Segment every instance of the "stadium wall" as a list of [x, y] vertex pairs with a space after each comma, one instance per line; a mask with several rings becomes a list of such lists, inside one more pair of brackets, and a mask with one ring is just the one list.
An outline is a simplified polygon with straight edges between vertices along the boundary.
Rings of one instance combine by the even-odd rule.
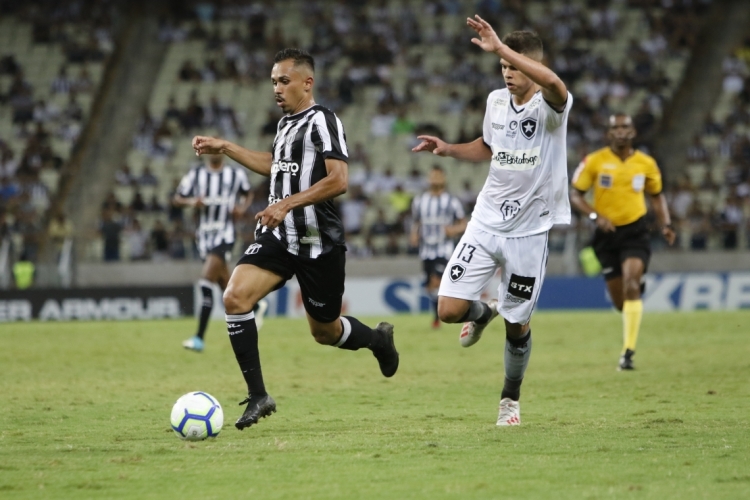
[[[169, 287], [144, 287], [57, 289], [44, 289], [0, 292], [0, 322], [38, 320], [113, 320], [175, 318], [194, 314], [202, 299], [198, 286], [173, 286]], [[722, 273], [705, 272], [701, 273], [667, 273], [647, 275], [646, 292], [643, 305], [647, 311], [732, 310], [750, 308], [750, 272]], [[423, 291], [421, 277], [354, 277], [347, 281], [343, 307], [345, 312], [358, 315], [385, 315], [426, 312], [430, 310], [429, 300]], [[549, 276], [545, 281], [538, 303], [538, 310], [593, 309], [608, 309], [612, 306], [607, 296], [603, 279], [596, 278]], [[269, 295], [269, 316], [304, 317], [305, 313], [297, 281], [292, 279], [285, 287]], [[501, 282], [494, 278], [484, 292], [483, 299], [493, 296]], [[224, 318], [223, 308], [215, 307], [214, 318], [220, 320]], [[221, 291], [216, 287], [214, 291], [215, 303], [221, 303]]]
[[[77, 266], [75, 284], [80, 287], [105, 287], [109, 286], [192, 285], [200, 274], [202, 263], [194, 261], [169, 261], [165, 262], [101, 263], [82, 263]], [[657, 253], [653, 255], [649, 270], [656, 273], [675, 272], [733, 272], [750, 270], [750, 252], [716, 252]], [[418, 257], [391, 257], [389, 258], [349, 259], [347, 263], [347, 277], [421, 276], [422, 266]], [[547, 276], [563, 276], [569, 274], [567, 270], [571, 267], [562, 256], [552, 254], [548, 261]]]

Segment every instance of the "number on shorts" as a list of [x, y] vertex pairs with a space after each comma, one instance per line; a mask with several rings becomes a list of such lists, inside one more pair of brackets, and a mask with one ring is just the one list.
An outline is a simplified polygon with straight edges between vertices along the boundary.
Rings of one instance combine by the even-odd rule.
[[[470, 263], [473, 256], [474, 251], [477, 250], [475, 246], [465, 243], [463, 243], [460, 251], [457, 257], [461, 259], [463, 262]], [[466, 255], [463, 254], [466, 249]]]

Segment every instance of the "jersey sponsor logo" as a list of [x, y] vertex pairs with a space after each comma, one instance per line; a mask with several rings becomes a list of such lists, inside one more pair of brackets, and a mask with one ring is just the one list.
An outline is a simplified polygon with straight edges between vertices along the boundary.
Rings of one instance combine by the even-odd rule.
[[496, 98], [495, 100], [494, 98], [492, 105], [494, 107], [498, 107], [505, 106], [509, 103], [508, 102], [506, 99]]
[[276, 174], [279, 172], [286, 173], [290, 173], [296, 176], [300, 168], [298, 163], [289, 161], [279, 161], [277, 162], [273, 162], [272, 165], [271, 174]]
[[246, 254], [244, 255], [250, 255], [257, 254], [261, 248], [263, 244], [253, 243], [247, 249], [244, 253]]
[[514, 150], [498, 149], [493, 156], [492, 161], [493, 166], [506, 170], [529, 170], [541, 165], [540, 147], [523, 150]]
[[492, 124], [492, 128], [496, 130], [503, 130], [505, 126], [502, 124], [498, 124], [493, 122]]
[[527, 139], [532, 139], [536, 133], [537, 127], [537, 123], [536, 119], [528, 117], [520, 121], [521, 131], [522, 135]]
[[532, 296], [536, 278], [532, 277], [519, 276], [515, 274], [511, 274], [511, 275], [507, 291], [508, 294], [519, 299], [530, 300]]
[[634, 191], [639, 192], [643, 190], [645, 185], [645, 175], [643, 174], [635, 174], [632, 180], [632, 187]]
[[452, 282], [456, 282], [460, 280], [465, 274], [465, 269], [462, 265], [458, 264], [454, 264], [451, 268], [449, 277]]
[[543, 217], [549, 215], [550, 211], [549, 210], [545, 210], [547, 211], [542, 212], [540, 216], [541, 217]]
[[515, 138], [517, 134], [518, 130], [518, 122], [514, 120], [509, 123], [508, 127], [508, 131], [506, 133], [506, 137], [513, 138]]
[[505, 200], [500, 206], [500, 212], [502, 216], [504, 221], [512, 219], [520, 212], [521, 205], [518, 200]]
[[613, 176], [609, 174], [600, 174], [599, 177], [599, 183], [600, 187], [605, 188], [611, 188], [612, 186], [613, 180]]

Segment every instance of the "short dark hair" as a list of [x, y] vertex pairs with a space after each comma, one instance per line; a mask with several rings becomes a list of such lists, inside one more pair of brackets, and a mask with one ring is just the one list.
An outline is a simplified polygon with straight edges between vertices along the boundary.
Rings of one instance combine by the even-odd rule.
[[537, 56], [540, 60], [543, 56], [543, 43], [536, 33], [529, 31], [514, 31], [504, 36], [502, 42], [511, 49], [521, 54], [528, 56]]
[[305, 50], [294, 48], [286, 48], [281, 50], [275, 55], [274, 62], [277, 63], [287, 60], [293, 60], [295, 66], [303, 65], [307, 65], [314, 73], [315, 69], [315, 63], [313, 57]]

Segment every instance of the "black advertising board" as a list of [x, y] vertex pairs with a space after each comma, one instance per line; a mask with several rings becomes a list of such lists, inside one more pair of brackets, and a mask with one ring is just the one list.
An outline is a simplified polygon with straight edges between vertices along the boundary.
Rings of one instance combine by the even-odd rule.
[[0, 291], [0, 322], [39, 320], [45, 321], [70, 320], [119, 320], [173, 318], [192, 315], [194, 311], [194, 291], [192, 285], [178, 287], [138, 287], [7, 290]]

